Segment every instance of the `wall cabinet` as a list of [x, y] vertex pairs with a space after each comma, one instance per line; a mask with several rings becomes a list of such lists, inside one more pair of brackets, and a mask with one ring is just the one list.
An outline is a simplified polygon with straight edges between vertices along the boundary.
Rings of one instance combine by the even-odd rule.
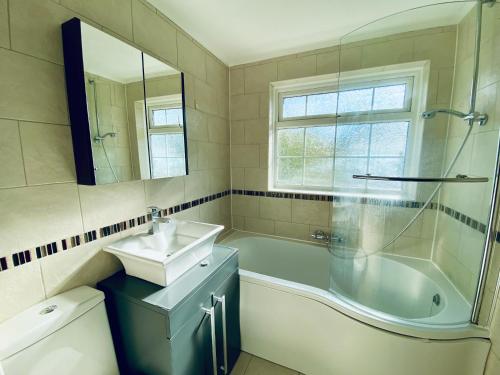
[[106, 294], [106, 305], [116, 351], [121, 372], [125, 374], [214, 375], [230, 374], [240, 352], [239, 301], [238, 250], [215, 245], [212, 255], [180, 277], [177, 281], [165, 288], [120, 272], [99, 283], [98, 287]]

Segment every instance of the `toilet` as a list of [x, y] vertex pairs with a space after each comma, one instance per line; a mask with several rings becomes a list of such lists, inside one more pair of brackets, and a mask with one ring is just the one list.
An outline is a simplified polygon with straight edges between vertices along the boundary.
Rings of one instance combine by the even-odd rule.
[[119, 374], [116, 358], [104, 303], [104, 293], [86, 286], [82, 286], [50, 298], [22, 312], [10, 319], [0, 324], [0, 375], [43, 375], [47, 374], [70, 375], [81, 374], [104, 375]]

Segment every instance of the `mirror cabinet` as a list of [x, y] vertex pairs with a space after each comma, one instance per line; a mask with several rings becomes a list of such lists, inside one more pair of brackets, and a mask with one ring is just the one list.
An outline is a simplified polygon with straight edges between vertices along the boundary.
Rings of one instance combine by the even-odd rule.
[[162, 178], [186, 175], [188, 170], [184, 91], [184, 78], [183, 73], [138, 49], [74, 17], [62, 25], [67, 92], [78, 184], [96, 185], [128, 181]]

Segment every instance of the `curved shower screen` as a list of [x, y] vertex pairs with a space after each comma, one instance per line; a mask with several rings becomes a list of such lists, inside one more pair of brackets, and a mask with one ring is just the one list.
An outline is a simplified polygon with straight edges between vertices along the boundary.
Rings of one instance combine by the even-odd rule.
[[[477, 12], [483, 7], [475, 1], [461, 1], [421, 7], [398, 13], [370, 23], [343, 37], [339, 47], [329, 52], [338, 58], [337, 71], [329, 76], [336, 79], [329, 90], [335, 93], [336, 109], [335, 141], [332, 173], [334, 192], [331, 222], [331, 266], [330, 289], [350, 303], [375, 314], [403, 319], [412, 324], [450, 325], [469, 321], [480, 269], [494, 173], [498, 142], [492, 142], [482, 145], [484, 131], [490, 130], [494, 140], [498, 140], [498, 134], [488, 122], [487, 114], [480, 111], [485, 106], [475, 99], [482, 88], [477, 82], [474, 68]], [[407, 293], [397, 292], [400, 284], [407, 285]], [[492, 159], [486, 166], [477, 162]]]

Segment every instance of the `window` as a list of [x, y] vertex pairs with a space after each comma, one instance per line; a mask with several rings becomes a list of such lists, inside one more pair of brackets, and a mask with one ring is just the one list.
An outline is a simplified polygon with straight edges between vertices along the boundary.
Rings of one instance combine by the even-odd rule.
[[185, 174], [185, 162], [184, 139], [183, 129], [184, 123], [182, 101], [179, 95], [175, 95], [161, 100], [148, 101], [152, 104], [147, 106], [148, 118], [148, 130], [150, 153], [150, 161], [152, 178], [156, 178], [177, 176]]
[[421, 106], [425, 101], [425, 80], [427, 73], [427, 63], [414, 63], [374, 69], [368, 69], [344, 73], [340, 76], [332, 75], [271, 83], [272, 130], [270, 142], [269, 181], [270, 190], [279, 191], [332, 193], [403, 197], [415, 196], [415, 186], [398, 182], [373, 181], [352, 179], [352, 174], [366, 174], [396, 176], [408, 175], [418, 172], [418, 158], [422, 134], [422, 122], [417, 114], [424, 110]]

